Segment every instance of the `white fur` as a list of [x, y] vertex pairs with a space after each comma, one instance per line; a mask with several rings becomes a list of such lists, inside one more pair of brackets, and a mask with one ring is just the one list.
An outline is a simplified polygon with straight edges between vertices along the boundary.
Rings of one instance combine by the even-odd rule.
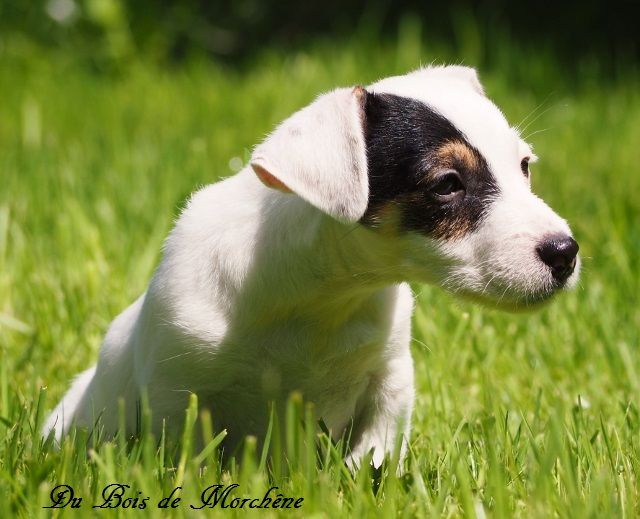
[[255, 152], [250, 163], [265, 183], [290, 189], [296, 195], [270, 189], [261, 183], [251, 167], [194, 195], [165, 243], [163, 258], [145, 294], [113, 321], [104, 340], [97, 365], [81, 375], [48, 418], [43, 434], [53, 431], [59, 441], [73, 423], [92, 428], [98, 419], [106, 437], [114, 435], [118, 426], [118, 400], [123, 398], [127, 426], [134, 430], [139, 396], [145, 390], [152, 410], [154, 431], [159, 432], [165, 419], [169, 431], [179, 431], [189, 393], [196, 392], [201, 405], [211, 408], [215, 426], [228, 428], [231, 446], [245, 435], [263, 433], [268, 417], [267, 401], [283, 402], [292, 390], [300, 390], [337, 438], [353, 420], [352, 461], [374, 448], [374, 462], [378, 465], [398, 434], [408, 437], [414, 394], [412, 362], [409, 349], [413, 296], [404, 280], [413, 279], [441, 284], [447, 288], [496, 303], [505, 298], [514, 304], [549, 281], [549, 275], [535, 257], [534, 243], [543, 233], [568, 229], [565, 223], [532, 193], [519, 168], [523, 153], [531, 153], [484, 94], [474, 70], [458, 67], [426, 69], [381, 81], [367, 88], [374, 92], [388, 92], [425, 101], [455, 123], [485, 156], [500, 185], [502, 195], [478, 232], [453, 242], [438, 242], [422, 236], [372, 231], [356, 223], [366, 209], [368, 193], [365, 150], [358, 89], [340, 89], [321, 97], [283, 123]]
[[360, 97], [359, 91], [349, 88], [342, 88], [321, 96], [278, 126], [268, 139], [254, 150], [251, 161], [251, 167], [266, 170], [299, 196], [326, 213], [336, 218], [352, 222], [359, 220], [367, 209], [368, 195], [368, 183], [365, 147], [361, 116]]

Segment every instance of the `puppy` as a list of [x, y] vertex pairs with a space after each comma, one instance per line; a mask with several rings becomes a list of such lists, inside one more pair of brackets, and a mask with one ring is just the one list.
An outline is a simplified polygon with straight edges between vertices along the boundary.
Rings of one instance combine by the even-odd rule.
[[429, 283], [490, 306], [513, 310], [534, 307], [577, 281], [578, 247], [566, 222], [530, 191], [529, 165], [536, 157], [485, 94], [473, 68], [451, 66], [427, 68], [382, 80], [368, 87], [340, 88], [322, 96], [283, 122], [253, 153], [249, 165], [239, 173], [194, 194], [165, 243], [163, 258], [144, 294], [113, 321], [105, 337], [97, 364], [79, 375], [46, 422], [44, 434], [54, 433], [59, 441], [73, 424], [91, 429], [99, 425], [107, 438], [118, 429], [118, 401], [123, 400], [127, 427], [134, 431], [141, 392], [147, 393], [154, 431], [179, 432], [190, 392], [198, 393], [200, 407], [210, 409], [216, 426], [227, 429], [230, 447], [247, 434], [263, 437], [268, 422], [270, 401], [280, 410], [290, 391], [301, 391], [336, 439], [349, 430], [351, 462], [373, 449], [374, 463], [378, 466], [399, 435], [408, 438], [414, 395], [413, 369], [409, 346], [413, 297], [406, 281]]

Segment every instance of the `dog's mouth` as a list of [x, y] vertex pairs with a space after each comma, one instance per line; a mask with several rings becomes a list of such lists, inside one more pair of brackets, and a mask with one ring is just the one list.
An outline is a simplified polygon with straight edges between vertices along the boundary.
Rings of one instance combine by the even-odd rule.
[[536, 310], [547, 304], [559, 293], [573, 288], [577, 279], [577, 272], [565, 281], [559, 282], [554, 280], [542, 282], [539, 286], [533, 287], [529, 284], [519, 285], [515, 283], [504, 282], [500, 283], [494, 279], [489, 280], [482, 291], [461, 289], [454, 291], [455, 295], [480, 304], [484, 306], [510, 312], [524, 312]]
[[490, 268], [463, 268], [447, 279], [457, 279], [457, 283], [442, 283], [443, 287], [455, 295], [480, 304], [484, 306], [512, 312], [524, 312], [540, 308], [553, 299], [556, 294], [573, 288], [577, 281], [580, 269], [580, 261], [577, 256], [570, 266], [570, 272], [560, 276], [549, 267], [538, 262], [532, 262], [529, 268], [522, 270], [514, 265], [502, 269]]
[[524, 279], [520, 280], [487, 273], [483, 280], [468, 286], [464, 282], [454, 286], [444, 282], [443, 287], [457, 297], [477, 303], [483, 306], [509, 312], [523, 312], [532, 311], [542, 307], [549, 302], [559, 293], [572, 288], [575, 284], [578, 275], [577, 271], [564, 281], [554, 280], [551, 276], [537, 275], [523, 276]]

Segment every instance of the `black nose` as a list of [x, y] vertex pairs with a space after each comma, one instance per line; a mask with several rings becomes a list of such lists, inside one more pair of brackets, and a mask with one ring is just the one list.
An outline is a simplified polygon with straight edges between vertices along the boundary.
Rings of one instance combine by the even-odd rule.
[[565, 282], [573, 272], [576, 264], [576, 258], [579, 248], [578, 244], [574, 239], [569, 236], [563, 235], [557, 235], [546, 238], [536, 249], [538, 254], [543, 262], [550, 267], [553, 276], [555, 280], [561, 283]]

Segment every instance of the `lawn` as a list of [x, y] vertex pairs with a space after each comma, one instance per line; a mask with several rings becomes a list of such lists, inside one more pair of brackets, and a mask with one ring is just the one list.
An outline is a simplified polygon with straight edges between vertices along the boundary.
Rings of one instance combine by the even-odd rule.
[[[181, 485], [183, 504], [171, 512], [179, 517], [197, 515], [187, 503], [198, 503], [201, 491], [214, 483], [239, 483], [245, 495], [261, 495], [272, 483], [287, 495], [305, 497], [301, 510], [261, 512], [267, 517], [286, 512], [292, 517], [380, 516], [485, 517], [636, 517], [640, 515], [640, 175], [638, 171], [640, 132], [640, 81], [631, 71], [606, 78], [594, 63], [568, 72], [551, 56], [498, 48], [487, 61], [471, 42], [457, 47], [423, 46], [411, 25], [400, 32], [398, 41], [371, 46], [371, 42], [318, 43], [287, 55], [269, 51], [235, 69], [200, 60], [173, 69], [135, 60], [110, 73], [96, 72], [59, 52], [7, 46], [0, 62], [0, 456], [0, 518], [51, 516], [49, 493], [56, 484], [68, 483], [83, 500], [81, 510], [64, 510], [70, 517], [91, 513], [105, 485], [118, 482], [132, 486], [126, 496], [151, 496], [144, 510], [117, 509], [114, 515], [159, 516], [155, 503]], [[402, 475], [396, 476], [393, 460], [378, 474], [366, 467], [353, 476], [339, 462], [339, 447], [332, 446], [312, 429], [298, 426], [296, 402], [292, 402], [289, 441], [279, 448], [286, 462], [268, 463], [250, 440], [239, 460], [222, 468], [217, 462], [215, 432], [207, 431], [208, 420], [189, 414], [186, 439], [175, 447], [144, 433], [136, 440], [97, 444], [80, 431], [56, 451], [37, 434], [45, 415], [67, 389], [71, 377], [94, 362], [108, 323], [143, 291], [160, 256], [162, 242], [186, 198], [198, 187], [234, 173], [246, 161], [250, 149], [279, 121], [323, 91], [339, 85], [362, 84], [434, 61], [486, 63], [480, 72], [487, 91], [514, 124], [520, 123], [540, 158], [533, 171], [533, 189], [570, 222], [581, 247], [583, 271], [579, 286], [534, 314], [508, 315], [462, 303], [431, 287], [415, 286], [420, 299], [414, 320], [413, 345], [418, 390], [410, 452]], [[203, 428], [213, 441], [204, 452], [194, 451], [188, 437], [192, 427]], [[247, 512], [216, 509], [208, 514], [226, 516]]]

